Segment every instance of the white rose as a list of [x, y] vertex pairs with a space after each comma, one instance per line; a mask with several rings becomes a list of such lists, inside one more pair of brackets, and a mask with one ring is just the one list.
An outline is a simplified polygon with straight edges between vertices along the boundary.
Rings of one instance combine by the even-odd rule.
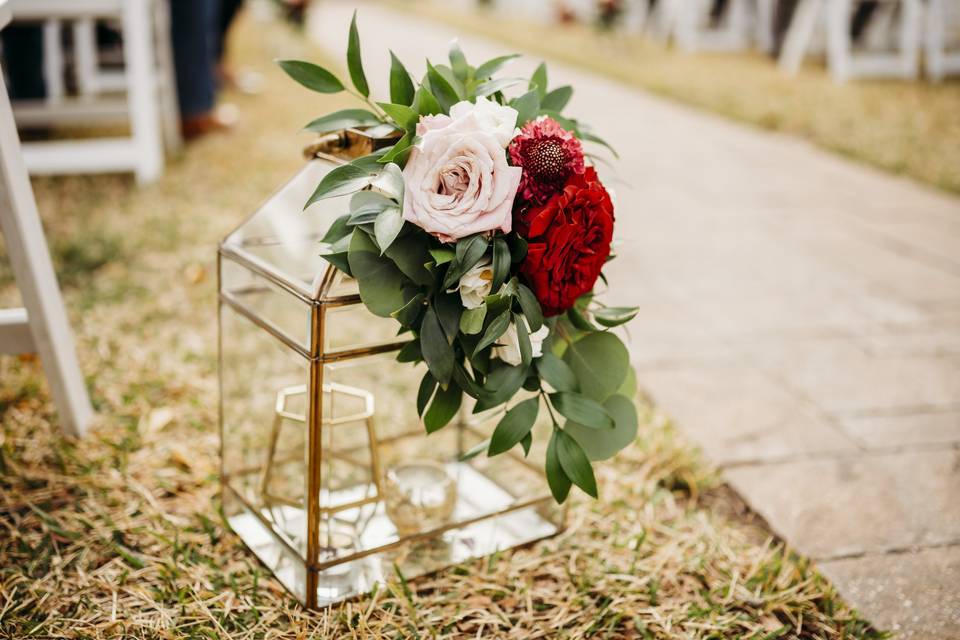
[[476, 102], [462, 101], [452, 106], [450, 110], [450, 116], [455, 120], [468, 116], [472, 114], [477, 120], [482, 128], [491, 132], [496, 138], [502, 147], [506, 148], [517, 133], [516, 125], [518, 113], [513, 107], [505, 106], [481, 96], [476, 98]]
[[[519, 339], [515, 323], [511, 322], [504, 334], [497, 340], [497, 345], [494, 349], [494, 355], [506, 363], [515, 366], [521, 364], [522, 358], [520, 350]], [[529, 335], [531, 345], [532, 357], [537, 358], [542, 356], [542, 345], [549, 333], [549, 328], [544, 324], [539, 330]]]
[[514, 126], [517, 112], [507, 107], [496, 107], [513, 112], [511, 125], [506, 115], [489, 107], [474, 108], [470, 103], [459, 103], [452, 108], [459, 115], [455, 118], [436, 116], [423, 118], [417, 128], [422, 132], [420, 142], [414, 147], [403, 171], [404, 188], [403, 218], [446, 242], [453, 242], [467, 236], [499, 229], [506, 233], [511, 230], [513, 203], [522, 174], [522, 168], [510, 166], [500, 137], [504, 123]]
[[492, 287], [493, 271], [490, 258], [483, 258], [480, 262], [461, 277], [458, 286], [448, 292], [459, 290], [463, 306], [468, 309], [478, 308], [483, 305], [485, 297], [489, 295]]

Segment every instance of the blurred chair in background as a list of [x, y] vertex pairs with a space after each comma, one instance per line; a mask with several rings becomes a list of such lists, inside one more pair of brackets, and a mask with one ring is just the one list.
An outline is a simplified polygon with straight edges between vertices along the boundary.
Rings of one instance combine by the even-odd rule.
[[[42, 56], [24, 52], [36, 47], [36, 35], [4, 38], [5, 57], [13, 62], [10, 80], [14, 79], [15, 115], [21, 128], [122, 122], [128, 124], [130, 135], [24, 143], [23, 152], [28, 169], [35, 174], [99, 173], [132, 171], [140, 184], [150, 182], [162, 175], [165, 139], [172, 152], [177, 150], [180, 141], [170, 45], [168, 7], [164, 0], [9, 0], [14, 22], [23, 24], [26, 32], [35, 34], [38, 25], [42, 25]], [[122, 71], [100, 68], [96, 34], [97, 22], [111, 22], [122, 36]], [[37, 77], [42, 78], [43, 94], [38, 96]]]
[[960, 4], [954, 0], [927, 0], [927, 12], [925, 24], [925, 57], [927, 75], [933, 82], [939, 82], [947, 76], [960, 74], [960, 14]]
[[[74, 436], [82, 436], [93, 416], [83, 376], [78, 364], [72, 336], [27, 172], [22, 160], [18, 135], [5, 85], [0, 76], [0, 226], [24, 308], [0, 309], [0, 353], [39, 353], [64, 433]], [[0, 30], [8, 23], [10, 16], [7, 0], [0, 0]]]

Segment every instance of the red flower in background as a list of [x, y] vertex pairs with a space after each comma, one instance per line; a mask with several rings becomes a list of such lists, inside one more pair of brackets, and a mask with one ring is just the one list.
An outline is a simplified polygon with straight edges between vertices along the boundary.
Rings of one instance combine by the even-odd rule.
[[557, 315], [572, 307], [578, 297], [592, 290], [609, 255], [614, 223], [614, 209], [610, 196], [598, 179], [595, 169], [587, 167], [582, 175], [574, 174], [567, 181], [562, 190], [543, 205], [531, 208], [521, 213], [516, 221], [516, 230], [528, 240], [528, 253], [521, 267], [521, 272], [542, 306], [544, 314], [548, 316]]
[[548, 117], [542, 117], [527, 123], [510, 143], [509, 153], [512, 164], [524, 168], [518, 192], [523, 201], [535, 206], [543, 204], [562, 189], [571, 175], [584, 173], [584, 158], [581, 142], [570, 132], [562, 128], [558, 122]]

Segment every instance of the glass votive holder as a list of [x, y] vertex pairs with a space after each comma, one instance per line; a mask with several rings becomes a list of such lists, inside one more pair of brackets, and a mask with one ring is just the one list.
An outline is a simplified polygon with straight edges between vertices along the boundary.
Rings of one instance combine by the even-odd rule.
[[456, 482], [443, 465], [435, 462], [423, 460], [416, 460], [399, 464], [388, 469], [385, 475], [383, 489], [386, 514], [393, 523], [401, 537], [440, 527], [450, 521], [457, 499], [457, 489]]

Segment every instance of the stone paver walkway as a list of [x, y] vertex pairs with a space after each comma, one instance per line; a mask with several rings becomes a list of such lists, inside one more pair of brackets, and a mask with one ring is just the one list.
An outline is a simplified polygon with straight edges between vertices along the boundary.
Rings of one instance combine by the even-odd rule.
[[[551, 81], [577, 87], [569, 112], [589, 122], [622, 153], [617, 182], [619, 257], [609, 273], [621, 302], [641, 303], [640, 316], [630, 325], [632, 352], [642, 386], [725, 471], [726, 478], [781, 536], [815, 560], [848, 599], [881, 628], [898, 630], [902, 638], [960, 639], [960, 199], [852, 163], [793, 139], [740, 126], [555, 63], [550, 67]], [[365, 63], [376, 90], [385, 96], [389, 46], [405, 61], [443, 58], [448, 42], [457, 35], [471, 60], [479, 61], [505, 52], [502, 46], [372, 4], [360, 6]], [[343, 54], [352, 3], [323, 3], [312, 31], [337, 57]], [[537, 58], [517, 63], [518, 73], [530, 73]]]

